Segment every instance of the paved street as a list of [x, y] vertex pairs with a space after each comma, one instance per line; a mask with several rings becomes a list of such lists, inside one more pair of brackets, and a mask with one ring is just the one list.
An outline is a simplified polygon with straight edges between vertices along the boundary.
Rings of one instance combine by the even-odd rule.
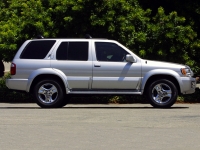
[[116, 150], [165, 150], [200, 150], [200, 104], [177, 104], [171, 109], [155, 109], [147, 104], [124, 104], [98, 105], [94, 104], [88, 105], [75, 105], [71, 104], [61, 109], [41, 109], [35, 104], [12, 104], [0, 103], [0, 150], [26, 150], [30, 149], [37, 150]]

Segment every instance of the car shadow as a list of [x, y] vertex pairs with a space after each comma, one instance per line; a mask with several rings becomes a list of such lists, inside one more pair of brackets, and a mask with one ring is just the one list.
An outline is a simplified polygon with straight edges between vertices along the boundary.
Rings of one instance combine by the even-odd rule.
[[98, 107], [94, 106], [96, 107], [91, 106], [90, 108], [90, 106], [80, 107], [72, 106], [74, 107], [64, 107], [59, 109], [189, 109], [189, 107], [177, 107], [165, 108], [161, 108], [147, 107], [108, 107], [110, 106], [106, 107]]
[[71, 106], [66, 105], [65, 107], [59, 108], [41, 108], [38, 106], [39, 107], [35, 106], [37, 107], [29, 106], [30, 107], [24, 106], [19, 106], [21, 107], [15, 106], [3, 106], [1, 107], [0, 105], [0, 109], [66, 109], [64, 110], [71, 109], [189, 109], [189, 107], [184, 107], [178, 106], [178, 107], [162, 108], [156, 108], [149, 106], [140, 106], [142, 107], [136, 106], [124, 106], [126, 107], [122, 106], [108, 106], [110, 105], [104, 106], [90, 106], [84, 105], [82, 106], [78, 105], [80, 106], [72, 105], [74, 106], [69, 105]]

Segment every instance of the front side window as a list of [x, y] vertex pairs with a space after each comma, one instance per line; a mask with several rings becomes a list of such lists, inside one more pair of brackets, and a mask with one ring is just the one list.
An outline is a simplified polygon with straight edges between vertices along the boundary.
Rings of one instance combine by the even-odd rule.
[[58, 48], [56, 54], [56, 59], [59, 60], [70, 60], [83, 61], [87, 61], [88, 59], [88, 42], [62, 42]]
[[106, 61], [121, 62], [125, 61], [125, 58], [127, 54], [130, 54], [121, 47], [114, 43], [102, 42], [95, 42], [96, 54], [97, 60], [100, 61]]
[[44, 59], [52, 47], [55, 43], [57, 41], [53, 40], [44, 40], [40, 41], [32, 41], [28, 43], [28, 44], [23, 51], [20, 57], [22, 59]]

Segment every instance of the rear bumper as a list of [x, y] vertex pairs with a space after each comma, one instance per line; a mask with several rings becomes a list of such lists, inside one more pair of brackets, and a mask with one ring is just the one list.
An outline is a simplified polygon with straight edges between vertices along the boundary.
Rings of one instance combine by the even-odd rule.
[[6, 79], [6, 86], [10, 89], [15, 90], [26, 91], [27, 86], [28, 82], [28, 79]]

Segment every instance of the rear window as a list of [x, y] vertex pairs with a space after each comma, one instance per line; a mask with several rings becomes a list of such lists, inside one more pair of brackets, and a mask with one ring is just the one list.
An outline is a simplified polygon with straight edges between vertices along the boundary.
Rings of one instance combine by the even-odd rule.
[[88, 59], [88, 42], [62, 42], [58, 48], [56, 55], [56, 59], [59, 60], [66, 60], [83, 61], [87, 61]]
[[55, 43], [57, 41], [53, 40], [45, 40], [41, 41], [32, 41], [28, 43], [28, 44], [23, 51], [20, 57], [22, 59], [44, 59], [52, 47]]

